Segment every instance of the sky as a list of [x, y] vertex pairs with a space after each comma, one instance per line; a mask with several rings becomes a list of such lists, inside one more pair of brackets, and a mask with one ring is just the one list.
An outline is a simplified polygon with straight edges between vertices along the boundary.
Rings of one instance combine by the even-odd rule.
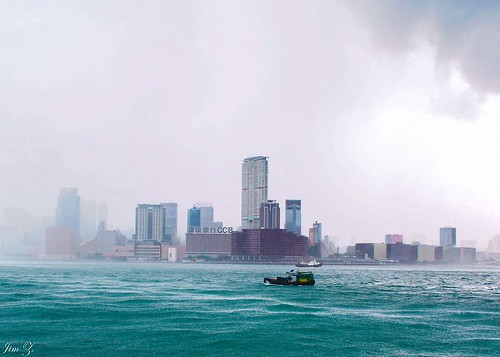
[[281, 202], [283, 224], [285, 199], [301, 199], [303, 235], [315, 220], [323, 224], [323, 233], [343, 244], [383, 241], [385, 233], [402, 233], [406, 242], [439, 243], [439, 227], [457, 227], [457, 241], [475, 240], [481, 250], [493, 236], [500, 233], [500, 21], [499, 1], [151, 1], [0, 1], [0, 209], [19, 206], [39, 216], [54, 215], [59, 187], [78, 187], [81, 198], [108, 201], [110, 228], [133, 229], [136, 204], [142, 203], [178, 202], [179, 232], [185, 232], [186, 212], [195, 202], [212, 202], [217, 220], [234, 227], [241, 225], [241, 165], [245, 156], [269, 156], [269, 198]]

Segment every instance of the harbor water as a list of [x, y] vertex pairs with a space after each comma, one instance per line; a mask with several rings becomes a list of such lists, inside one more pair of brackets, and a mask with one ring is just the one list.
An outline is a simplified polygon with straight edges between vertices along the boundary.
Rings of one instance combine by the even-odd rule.
[[279, 286], [263, 284], [263, 278], [282, 275], [294, 266], [272, 265], [130, 263], [98, 263], [84, 262], [0, 261], [0, 355], [9, 356], [268, 356], [498, 356], [500, 352], [500, 271], [498, 267], [392, 266], [324, 266], [314, 270], [316, 286]]

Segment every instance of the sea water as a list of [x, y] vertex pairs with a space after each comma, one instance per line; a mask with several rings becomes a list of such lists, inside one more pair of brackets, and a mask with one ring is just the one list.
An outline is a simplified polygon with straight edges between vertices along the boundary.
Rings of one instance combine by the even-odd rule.
[[410, 267], [406, 266], [370, 267], [323, 266], [314, 270], [316, 286], [277, 286], [264, 284], [263, 278], [282, 275], [294, 266], [267, 265], [137, 263], [19, 262], [0, 262], [0, 355], [6, 356], [331, 356], [500, 356], [500, 272], [499, 268], [469, 267]]

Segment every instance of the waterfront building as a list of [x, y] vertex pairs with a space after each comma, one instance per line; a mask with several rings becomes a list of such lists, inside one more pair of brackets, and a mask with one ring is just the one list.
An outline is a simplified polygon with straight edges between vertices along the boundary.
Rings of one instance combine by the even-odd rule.
[[384, 243], [357, 243], [355, 246], [355, 256], [361, 259], [381, 260], [385, 260], [387, 257], [387, 245]]
[[204, 255], [212, 257], [225, 256], [231, 255], [231, 233], [212, 233], [195, 232], [186, 234], [186, 255]]
[[80, 243], [80, 199], [77, 188], [69, 187], [71, 188], [60, 188], [56, 211], [55, 223], [56, 227], [65, 227], [70, 229], [74, 238], [77, 243]]
[[289, 232], [283, 229], [252, 229], [250, 230], [236, 231], [232, 233], [231, 242], [231, 253], [234, 259], [239, 259], [243, 257], [249, 257], [261, 259], [262, 258], [269, 260], [279, 260], [284, 258], [292, 260], [297, 259], [305, 259], [308, 255], [308, 238], [303, 236], [298, 236], [293, 232]]
[[286, 212], [285, 229], [290, 232], [294, 232], [298, 235], [301, 235], [301, 200], [286, 200]]
[[387, 244], [387, 259], [392, 260], [403, 262], [416, 262], [418, 258], [418, 245], [412, 245], [400, 243], [395, 244]]
[[177, 203], [160, 203], [164, 208], [165, 215], [164, 222], [164, 231], [165, 241], [171, 244], [175, 243], [177, 240], [177, 207], [178, 209]]
[[488, 259], [496, 259], [500, 260], [500, 235], [497, 235], [490, 239], [490, 240], [485, 251], [485, 257]]
[[434, 246], [420, 244], [415, 246], [417, 246], [417, 258], [419, 262], [432, 262], [436, 261], [436, 247]]
[[443, 247], [455, 247], [456, 245], [456, 228], [450, 227], [443, 227], [445, 228], [440, 228], [440, 245]]
[[177, 247], [162, 243], [161, 248], [161, 260], [164, 261], [173, 262], [177, 262], [178, 260], [178, 249]]
[[403, 235], [399, 234], [386, 234], [385, 237], [385, 242], [386, 244], [390, 244], [403, 243]]
[[53, 258], [62, 259], [70, 259], [74, 256], [76, 252], [77, 246], [71, 227], [47, 227], [46, 231], [45, 242], [45, 256]]
[[448, 263], [474, 263], [477, 261], [476, 254], [476, 248], [470, 248], [447, 246], [443, 246], [443, 254], [442, 261]]
[[242, 165], [242, 209], [241, 213], [242, 223], [242, 229], [255, 229], [260, 228], [260, 224], [259, 220], [260, 216], [260, 205], [268, 200], [268, 164], [267, 157], [263, 156], [253, 157], [245, 158]]
[[135, 241], [135, 257], [140, 260], [161, 260], [161, 243], [157, 240], [144, 240], [142, 241]]
[[164, 231], [165, 207], [159, 204], [139, 204], [136, 209], [136, 219], [134, 239], [138, 241], [154, 240], [155, 241], [165, 241], [165, 236]]
[[274, 200], [269, 200], [266, 202], [261, 203], [259, 218], [260, 222], [260, 228], [271, 229], [280, 229], [280, 212], [279, 203]]

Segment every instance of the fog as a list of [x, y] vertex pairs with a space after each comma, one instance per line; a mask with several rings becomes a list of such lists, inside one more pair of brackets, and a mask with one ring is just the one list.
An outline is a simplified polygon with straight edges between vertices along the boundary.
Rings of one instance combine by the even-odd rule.
[[246, 156], [269, 156], [269, 199], [280, 201], [283, 219], [285, 199], [301, 199], [303, 235], [315, 220], [323, 223], [323, 232], [344, 245], [360, 242], [382, 242], [386, 233], [403, 233], [406, 242], [439, 243], [439, 227], [457, 227], [457, 241], [476, 240], [478, 249], [484, 249], [491, 237], [499, 233], [500, 168], [498, 164], [500, 125], [500, 3], [493, 1], [345, 1], [164, 2], [14, 1], [0, 3], [0, 210], [15, 206], [48, 223], [55, 214], [59, 187], [77, 187], [81, 199], [107, 202], [109, 226], [126, 231], [134, 228], [135, 206], [140, 203], [178, 202], [179, 233], [185, 232], [187, 208], [200, 201], [213, 203], [216, 220], [237, 228], [241, 223], [241, 163]]

